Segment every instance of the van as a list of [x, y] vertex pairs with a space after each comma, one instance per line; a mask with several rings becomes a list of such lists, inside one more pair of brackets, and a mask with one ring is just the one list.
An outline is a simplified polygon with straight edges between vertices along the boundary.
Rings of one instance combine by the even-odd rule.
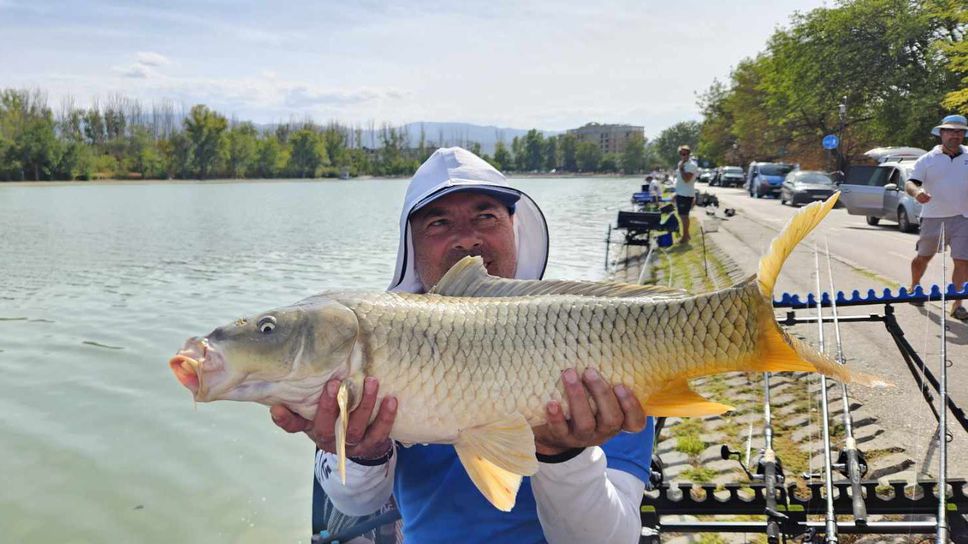
[[782, 184], [787, 174], [796, 169], [797, 165], [781, 163], [759, 162], [752, 162], [749, 167], [745, 187], [750, 197], [759, 198], [769, 195], [779, 195]]

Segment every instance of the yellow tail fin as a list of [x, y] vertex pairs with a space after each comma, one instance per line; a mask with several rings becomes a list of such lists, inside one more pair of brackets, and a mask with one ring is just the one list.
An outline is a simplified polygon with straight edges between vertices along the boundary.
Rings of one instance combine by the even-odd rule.
[[764, 305], [759, 321], [762, 327], [759, 335], [760, 357], [752, 363], [752, 370], [764, 372], [791, 371], [818, 372], [847, 383], [857, 383], [869, 386], [890, 386], [891, 384], [875, 376], [850, 371], [827, 355], [818, 351], [811, 346], [789, 335], [778, 326], [773, 315], [772, 303], [773, 291], [780, 269], [795, 247], [800, 242], [820, 223], [834, 206], [839, 196], [839, 191], [825, 201], [812, 203], [799, 211], [772, 242], [769, 251], [760, 260], [756, 280], [760, 293], [764, 298]]
[[760, 259], [758, 268], [757, 279], [761, 293], [766, 297], [772, 300], [773, 291], [777, 277], [785, 261], [792, 252], [796, 245], [806, 237], [825, 217], [834, 206], [839, 197], [839, 191], [823, 202], [815, 202], [803, 208], [795, 214], [772, 242], [768, 252]]

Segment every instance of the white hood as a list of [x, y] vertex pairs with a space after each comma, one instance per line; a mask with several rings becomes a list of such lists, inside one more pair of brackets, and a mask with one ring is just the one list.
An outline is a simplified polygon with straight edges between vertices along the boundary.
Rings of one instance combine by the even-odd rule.
[[494, 193], [505, 193], [519, 198], [514, 206], [513, 220], [517, 258], [516, 279], [539, 279], [543, 276], [548, 256], [548, 233], [545, 218], [536, 203], [526, 194], [509, 186], [504, 176], [489, 164], [474, 154], [460, 147], [440, 148], [421, 165], [412, 178], [408, 187], [400, 219], [400, 240], [394, 277], [388, 288], [392, 291], [421, 292], [423, 287], [416, 273], [414, 264], [412, 238], [409, 229], [409, 217], [416, 210], [444, 195], [452, 192], [477, 188]]

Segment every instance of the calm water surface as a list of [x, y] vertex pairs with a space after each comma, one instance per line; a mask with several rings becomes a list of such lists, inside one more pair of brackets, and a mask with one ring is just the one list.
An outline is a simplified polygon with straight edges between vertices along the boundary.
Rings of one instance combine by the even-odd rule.
[[[277, 181], [257, 183], [170, 183], [131, 185], [0, 186], [0, 522], [0, 542], [304, 542], [308, 540], [313, 445], [303, 436], [289, 436], [272, 424], [266, 407], [245, 403], [192, 404], [190, 395], [173, 377], [166, 362], [188, 336], [203, 333], [240, 316], [290, 303], [331, 287], [385, 288], [392, 274], [398, 234], [398, 215], [407, 181], [374, 179], [346, 182], [316, 181]], [[641, 182], [637, 179], [517, 179], [511, 183], [529, 193], [545, 211], [552, 235], [548, 278], [599, 279], [603, 274], [605, 229]]]

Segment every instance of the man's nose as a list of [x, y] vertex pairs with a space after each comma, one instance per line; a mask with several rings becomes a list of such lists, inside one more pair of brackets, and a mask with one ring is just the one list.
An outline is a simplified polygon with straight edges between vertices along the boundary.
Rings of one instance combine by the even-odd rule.
[[482, 241], [481, 237], [477, 230], [471, 225], [462, 225], [454, 231], [453, 246], [456, 249], [460, 249], [467, 250], [481, 246]]

